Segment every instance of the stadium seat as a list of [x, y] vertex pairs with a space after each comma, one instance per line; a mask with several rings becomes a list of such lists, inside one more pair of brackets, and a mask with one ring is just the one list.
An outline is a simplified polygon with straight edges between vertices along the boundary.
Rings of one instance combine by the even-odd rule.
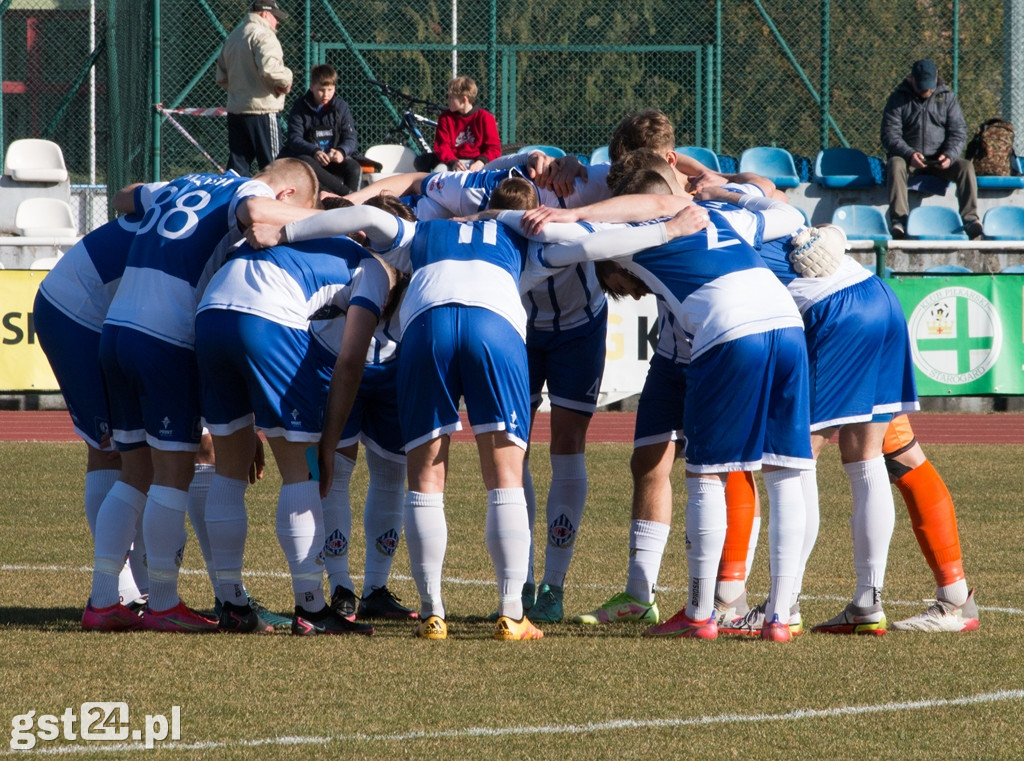
[[674, 149], [676, 153], [688, 156], [698, 161], [706, 167], [718, 173], [721, 173], [721, 166], [717, 154], [712, 150], [708, 148], [696, 146], [678, 146]]
[[60, 146], [52, 141], [37, 139], [23, 139], [13, 141], [8, 147], [5, 154], [4, 173], [17, 182], [29, 182], [60, 183], [68, 181], [68, 173]]
[[33, 260], [30, 264], [29, 269], [32, 270], [52, 270], [60, 258], [60, 254], [56, 256], [46, 257], [41, 257]]
[[549, 156], [556, 158], [564, 157], [566, 154], [564, 150], [555, 146], [547, 145], [527, 145], [519, 149], [516, 153], [528, 153], [535, 150], [539, 150]]
[[43, 197], [25, 199], [18, 206], [15, 216], [15, 228], [18, 235], [26, 237], [74, 237], [78, 234], [70, 206], [65, 202], [58, 199]]
[[813, 171], [813, 181], [823, 187], [838, 188], [864, 188], [873, 186], [875, 183], [870, 163], [866, 154], [859, 150], [852, 148], [837, 147], [820, 150], [815, 159]]
[[944, 265], [932, 265], [924, 270], [925, 275], [939, 275], [972, 274], [973, 271], [966, 267], [955, 265], [946, 264]]
[[1011, 265], [1004, 268], [1000, 271], [1000, 274], [1024, 274], [1024, 265], [1019, 264], [1017, 265]]
[[909, 238], [925, 240], [968, 240], [968, 236], [964, 231], [963, 224], [957, 211], [949, 207], [943, 206], [920, 206], [911, 210], [907, 223], [907, 234]]
[[998, 240], [1024, 240], [1024, 207], [1014, 206], [999, 206], [988, 209], [985, 214], [983, 220], [984, 236], [989, 239]]
[[842, 228], [850, 240], [888, 241], [892, 239], [883, 213], [874, 207], [865, 205], [844, 205], [836, 208], [832, 217], [832, 223]]
[[799, 176], [792, 155], [783, 148], [764, 146], [745, 149], [739, 159], [739, 173], [749, 172], [757, 174], [772, 180], [778, 188], [796, 188], [799, 184]]
[[[884, 269], [884, 278], [887, 279], [891, 278], [895, 276], [894, 270], [890, 267], [886, 266]], [[866, 264], [862, 265], [862, 266], [873, 274], [877, 274], [877, 270], [875, 266]]]
[[366, 175], [367, 181], [372, 182], [390, 176], [414, 171], [415, 152], [410, 147], [394, 144], [377, 144], [369, 147], [364, 154], [366, 158], [382, 164], [382, 171]]
[[595, 149], [591, 154], [589, 162], [591, 165], [605, 163], [610, 163], [610, 158], [608, 148], [608, 146], [602, 146]]

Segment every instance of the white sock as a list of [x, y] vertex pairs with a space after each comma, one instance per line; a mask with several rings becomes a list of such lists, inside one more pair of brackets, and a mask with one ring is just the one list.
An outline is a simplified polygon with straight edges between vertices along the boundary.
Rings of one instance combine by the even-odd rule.
[[522, 488], [489, 489], [487, 496], [487, 512], [485, 528], [486, 543], [494, 566], [499, 592], [498, 614], [518, 620], [523, 617], [522, 588], [526, 578], [526, 567], [529, 551], [529, 536], [525, 497]]
[[230, 602], [235, 605], [246, 605], [247, 601], [242, 578], [243, 559], [247, 532], [247, 513], [245, 501], [245, 494], [248, 484], [246, 480], [230, 478], [215, 474], [212, 479], [206, 503], [205, 522], [212, 556], [209, 566], [217, 581], [215, 591], [216, 597], [223, 602]]
[[207, 531], [206, 518], [206, 507], [208, 495], [216, 467], [212, 464], [195, 464], [193, 478], [189, 486], [187, 510], [210, 580], [215, 595], [217, 590], [217, 581], [213, 568], [213, 559]]
[[166, 611], [176, 606], [180, 599], [178, 591], [178, 575], [186, 540], [185, 519], [189, 492], [166, 486], [154, 485], [150, 488], [143, 516], [143, 533], [146, 543], [150, 585], [149, 608], [154, 611]]
[[526, 501], [528, 517], [528, 524], [531, 538], [528, 563], [527, 584], [535, 584], [535, 576], [534, 572], [535, 562], [535, 545], [533, 540], [536, 515], [536, 495], [531, 474], [529, 457], [524, 458], [523, 475], [524, 493]]
[[367, 448], [366, 457], [369, 474], [369, 482], [363, 517], [366, 540], [366, 552], [363, 587], [363, 598], [377, 588], [386, 586], [396, 552], [400, 542], [404, 513], [406, 467], [404, 463], [389, 460]]
[[551, 455], [552, 478], [546, 506], [547, 528], [547, 537], [543, 583], [550, 585], [562, 587], [571, 562], [587, 496], [587, 474], [584, 453], [564, 455]]
[[799, 573], [805, 533], [805, 509], [801, 471], [790, 468], [763, 472], [763, 477], [770, 507], [769, 531], [771, 587], [766, 607], [766, 620], [771, 622], [777, 612], [780, 622], [788, 623], [791, 604]]
[[444, 493], [422, 493], [408, 490], [405, 500], [405, 533], [410, 559], [411, 573], [416, 583], [421, 603], [420, 614], [421, 620], [433, 615], [444, 618], [445, 614], [441, 591], [441, 580], [448, 535], [444, 507]]
[[324, 539], [323, 517], [318, 482], [309, 481], [283, 485], [279, 495], [276, 518], [277, 536], [289, 566], [296, 605], [311, 613], [318, 612], [325, 607], [321, 561]]
[[85, 478], [84, 502], [85, 510], [85, 515], [90, 532], [94, 537], [96, 532], [96, 517], [103, 501], [119, 477], [120, 471], [106, 469], [86, 472]]
[[351, 526], [350, 483], [356, 460], [334, 452], [334, 476], [330, 490], [322, 502], [325, 541], [324, 546], [324, 559], [329, 588], [333, 594], [334, 589], [339, 586], [354, 592], [354, 585], [350, 574], [349, 557]]
[[937, 588], [936, 593], [936, 599], [944, 601], [956, 606], [964, 605], [969, 595], [969, 589], [965, 578], [951, 584]]
[[745, 568], [744, 589], [746, 584], [746, 580], [749, 576], [753, 563], [759, 540], [759, 534], [762, 520], [760, 515], [755, 515], [752, 521], [751, 528], [751, 532], [748, 544], [748, 551], [745, 563]]
[[894, 501], [883, 456], [871, 460], [845, 464], [844, 468], [849, 476], [853, 498], [853, 514], [851, 521], [857, 587], [854, 603], [862, 607], [869, 607], [880, 602], [880, 591], [883, 586], [889, 546], [895, 523]]
[[[85, 508], [85, 515], [91, 536], [95, 536], [96, 517], [102, 503], [112, 486], [117, 482], [120, 470], [102, 469], [87, 472], [85, 478], [84, 502]], [[118, 588], [119, 598], [122, 603], [128, 603], [137, 599], [141, 594], [135, 582], [129, 562], [125, 561], [119, 573], [118, 580]]]
[[805, 513], [805, 524], [803, 544], [800, 557], [799, 574], [791, 601], [791, 607], [797, 605], [802, 588], [802, 582], [809, 557], [815, 545], [820, 523], [820, 514], [816, 470], [803, 470], [801, 474], [801, 485], [804, 497]]
[[720, 480], [687, 476], [686, 481], [688, 492], [686, 515], [687, 554], [690, 592], [685, 614], [692, 620], [703, 621], [709, 618], [713, 611], [715, 585], [727, 528], [727, 518], [724, 483]]
[[149, 574], [143, 530], [144, 513], [140, 511], [136, 519], [135, 538], [129, 550], [127, 563], [130, 568], [134, 583], [138, 589], [140, 596], [149, 596]]
[[93, 607], [102, 608], [116, 604], [119, 600], [119, 590], [118, 579], [135, 536], [137, 524], [146, 504], [146, 495], [133, 487], [118, 480], [110, 489], [96, 515], [94, 545], [94, 569], [90, 599]]
[[659, 522], [640, 520], [632, 520], [630, 532], [630, 548], [626, 592], [637, 600], [650, 604], [654, 601], [655, 589], [664, 552], [670, 532], [670, 526]]

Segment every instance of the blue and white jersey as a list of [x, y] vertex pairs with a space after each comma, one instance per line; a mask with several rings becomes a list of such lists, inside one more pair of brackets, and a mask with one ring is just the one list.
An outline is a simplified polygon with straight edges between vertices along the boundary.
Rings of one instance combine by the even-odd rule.
[[422, 312], [443, 304], [456, 304], [487, 309], [501, 316], [516, 328], [525, 341], [526, 316], [519, 294], [519, 279], [529, 243], [525, 238], [494, 220], [461, 223], [449, 220], [414, 222], [397, 219], [399, 232], [391, 246], [377, 252], [399, 270], [413, 273], [400, 309], [401, 325], [407, 326]]
[[241, 239], [235, 220], [236, 205], [244, 198], [252, 196], [275, 197], [267, 184], [229, 172], [223, 175], [193, 174], [173, 180], [154, 194], [154, 204], [145, 214], [132, 244], [124, 274], [106, 318], [111, 324], [134, 329], [186, 349], [194, 347], [194, 317], [199, 298], [213, 274], [225, 260], [231, 247]]
[[[690, 344], [692, 361], [715, 346], [746, 336], [788, 327], [803, 327], [801, 317], [789, 293], [762, 261], [757, 252], [738, 235], [718, 211], [709, 208], [710, 224], [708, 228], [692, 235], [665, 242], [663, 226], [623, 227], [599, 233], [576, 243], [546, 247], [540, 252], [551, 267], [585, 259], [615, 258], [620, 265], [643, 280], [654, 294], [662, 299], [674, 318], [674, 332]], [[653, 247], [638, 249], [640, 240], [654, 242]]]
[[[530, 329], [547, 332], [567, 330], [589, 323], [605, 308], [606, 300], [591, 263], [580, 263], [549, 275], [545, 281], [525, 292], [522, 297]], [[426, 201], [419, 203], [416, 210], [417, 218], [423, 221], [440, 217], [467, 216], [487, 208], [492, 194], [500, 182], [511, 176], [524, 176], [515, 169], [472, 172], [438, 172], [423, 179], [422, 189]], [[540, 204], [559, 207], [584, 205], [584, 201], [575, 193], [567, 199], [560, 198], [551, 191], [537, 188]]]
[[386, 270], [366, 249], [345, 236], [311, 241], [285, 244], [257, 250], [243, 244], [213, 277], [203, 296], [197, 311], [220, 309], [252, 314], [293, 329], [308, 330], [310, 319], [319, 312], [342, 313], [352, 303], [369, 309], [379, 316], [381, 303], [387, 298], [389, 282]]
[[658, 326], [658, 342], [655, 349], [656, 353], [677, 364], [688, 364], [690, 360], [690, 342], [682, 330], [677, 329], [677, 320], [663, 298], [655, 296], [656, 302]]
[[136, 212], [113, 220], [91, 231], [62, 256], [40, 284], [39, 291], [58, 309], [69, 318], [85, 327], [99, 332], [116, 292], [127, 263], [130, 248], [145, 212], [153, 204], [153, 194], [166, 183], [153, 183], [135, 188], [134, 195]]

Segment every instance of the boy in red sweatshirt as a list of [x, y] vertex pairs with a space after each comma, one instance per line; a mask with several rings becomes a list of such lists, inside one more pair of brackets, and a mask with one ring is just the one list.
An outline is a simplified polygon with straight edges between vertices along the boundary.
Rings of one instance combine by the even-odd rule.
[[501, 145], [495, 118], [490, 112], [475, 105], [478, 89], [474, 79], [462, 75], [448, 82], [447, 99], [448, 109], [439, 116], [432, 153], [417, 157], [415, 164], [417, 171], [430, 171], [443, 162], [452, 171], [479, 170], [488, 162], [501, 155]]

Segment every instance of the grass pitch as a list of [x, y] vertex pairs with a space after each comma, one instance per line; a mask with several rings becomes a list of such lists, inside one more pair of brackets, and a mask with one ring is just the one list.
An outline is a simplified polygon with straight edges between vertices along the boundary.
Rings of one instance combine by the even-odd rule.
[[[1024, 758], [1021, 712], [1024, 701], [1024, 600], [1021, 446], [928, 446], [928, 452], [956, 499], [968, 582], [977, 587], [982, 625], [978, 633], [930, 635], [891, 632], [882, 638], [804, 635], [785, 645], [722, 636], [716, 642], [644, 640], [639, 625], [594, 629], [566, 623], [545, 625], [541, 642], [505, 643], [490, 640], [493, 625], [482, 620], [496, 605], [493, 571], [483, 540], [484, 494], [472, 445], [454, 444], [446, 507], [450, 536], [445, 573], [450, 638], [443, 643], [414, 640], [408, 624], [382, 623], [373, 638], [84, 633], [78, 627], [90, 584], [91, 547], [82, 511], [83, 446], [74, 444], [0, 444], [0, 726], [0, 755], [9, 755], [15, 716], [78, 713], [84, 701], [125, 702], [131, 729], [143, 729], [146, 714], [169, 716], [180, 706], [180, 740], [160, 740], [148, 751], [141, 740], [89, 741], [37, 736], [34, 752], [79, 758], [120, 759], [153, 754], [169, 758], [308, 759], [499, 758], [579, 760], [699, 757], [705, 759]], [[590, 495], [565, 596], [567, 620], [624, 588], [629, 516], [629, 445], [589, 445]], [[805, 578], [802, 611], [806, 628], [837, 613], [853, 591], [849, 490], [834, 447], [820, 462], [821, 532]], [[272, 474], [249, 491], [250, 535], [247, 551], [247, 584], [272, 610], [289, 611], [291, 582], [273, 530], [278, 480]], [[896, 528], [890, 552], [884, 605], [891, 621], [917, 612], [935, 588], [897, 492]], [[684, 605], [686, 571], [682, 521], [685, 493], [678, 469], [675, 525], [662, 568], [658, 603], [665, 618]], [[181, 596], [194, 607], [209, 608], [213, 597], [193, 540], [186, 552]], [[409, 604], [417, 605], [403, 543], [394, 566], [392, 589]], [[766, 547], [761, 547], [749, 587], [755, 601], [767, 591]], [[533, 448], [535, 485], [543, 496], [549, 479], [546, 446]], [[353, 522], [352, 574], [362, 573], [361, 504]], [[353, 495], [365, 490], [365, 468], [358, 467]]]

